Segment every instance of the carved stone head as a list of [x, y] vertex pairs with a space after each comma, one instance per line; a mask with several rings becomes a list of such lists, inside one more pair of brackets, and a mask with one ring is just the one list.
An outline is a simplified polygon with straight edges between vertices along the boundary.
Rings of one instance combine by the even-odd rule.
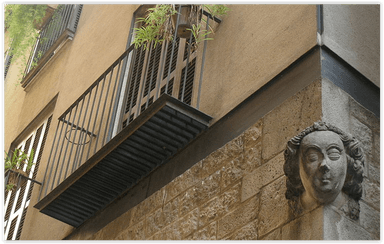
[[284, 171], [287, 178], [287, 187], [286, 198], [295, 202], [304, 201], [312, 201], [318, 204], [327, 204], [333, 202], [339, 195], [342, 191], [355, 200], [359, 200], [362, 195], [362, 189], [364, 158], [359, 142], [351, 136], [337, 128], [324, 122], [316, 122], [312, 125], [288, 141], [285, 153], [285, 160]]

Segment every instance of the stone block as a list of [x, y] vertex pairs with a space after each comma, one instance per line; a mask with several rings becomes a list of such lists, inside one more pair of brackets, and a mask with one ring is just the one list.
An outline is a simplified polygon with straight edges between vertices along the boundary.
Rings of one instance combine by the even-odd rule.
[[162, 188], [154, 193], [145, 200], [144, 203], [146, 206], [146, 214], [152, 213], [154, 211], [162, 206], [164, 202], [164, 196], [165, 192], [164, 188]]
[[224, 154], [225, 152], [228, 157], [228, 160], [232, 160], [238, 157], [243, 155], [243, 134], [240, 135], [229, 142], [224, 146]]
[[242, 195], [241, 200], [244, 201], [258, 193], [259, 193], [261, 188], [276, 179], [284, 175], [283, 167], [284, 163], [284, 155], [285, 154], [281, 153], [276, 156], [255, 170], [250, 174], [246, 175], [243, 179], [242, 190]]
[[199, 209], [197, 208], [191, 212], [178, 221], [178, 223], [179, 233], [180, 233], [182, 238], [184, 238], [192, 233], [197, 230], [198, 226], [198, 221]]
[[201, 204], [205, 202], [211, 198], [219, 193], [220, 191], [221, 171], [216, 172], [210, 176], [204, 179], [201, 183], [197, 184], [197, 185], [198, 198], [199, 204]]
[[373, 162], [368, 162], [368, 177], [370, 181], [375, 183], [380, 184], [380, 168], [379, 163]]
[[293, 96], [289, 98], [283, 103], [273, 110], [264, 116], [264, 123], [262, 141], [263, 146], [262, 159], [267, 160], [285, 149], [286, 142], [301, 131], [315, 122], [321, 119], [322, 110], [321, 107], [321, 84], [319, 80], [311, 84]]
[[293, 215], [289, 206], [288, 201], [285, 197], [286, 187], [285, 181], [286, 179], [284, 175], [266, 186], [261, 190], [261, 199], [260, 205], [258, 235], [262, 236], [276, 228], [279, 227], [287, 222], [291, 219]]
[[243, 136], [243, 144], [248, 146], [252, 146], [253, 145], [260, 139], [261, 139], [263, 126], [263, 120], [261, 119], [260, 118], [257, 122], [246, 130], [244, 131]]
[[102, 236], [99, 236], [98, 239], [103, 240], [112, 240], [122, 232], [128, 228], [130, 224], [131, 218], [131, 211], [128, 211], [107, 225], [97, 233], [102, 233]]
[[175, 198], [169, 202], [163, 207], [162, 214], [165, 226], [177, 220], [178, 218], [179, 202], [179, 198]]
[[236, 231], [231, 235], [228, 237], [224, 239], [228, 240], [256, 240], [258, 239], [257, 230], [257, 219], [255, 220]]
[[221, 168], [225, 162], [228, 162], [228, 154], [226, 153], [226, 149], [225, 144], [224, 146], [218, 149], [202, 160], [202, 172], [201, 177], [205, 178], [212, 174]]
[[366, 230], [372, 234], [373, 234], [374, 239], [379, 240], [380, 238], [380, 212], [374, 209], [362, 201], [360, 201], [360, 225]]
[[356, 222], [352, 222], [352, 221], [336, 212], [332, 207], [327, 207], [327, 205], [324, 209], [324, 240], [371, 240], [372, 238], [371, 234], [368, 232]]
[[374, 207], [376, 210], [380, 210], [380, 185], [374, 182], [371, 182], [369, 179], [365, 178], [363, 182], [363, 195], [362, 199], [370, 205]]
[[281, 231], [282, 232], [281, 228], [278, 228], [276, 229], [262, 237], [261, 240], [282, 240], [282, 235]]
[[144, 240], [146, 239], [145, 228], [145, 222], [144, 220], [130, 227], [126, 230], [122, 232], [119, 236], [120, 239], [125, 240]]
[[204, 226], [213, 221], [217, 219], [223, 214], [224, 210], [222, 205], [221, 205], [218, 197], [215, 197], [215, 198], [205, 204], [200, 207], [200, 212], [199, 221], [200, 227], [203, 226]]
[[372, 130], [376, 132], [380, 132], [380, 121], [378, 117], [377, 117], [370, 111], [365, 108], [351, 97], [350, 96], [349, 103], [350, 111], [351, 115], [355, 117], [369, 126]]
[[261, 145], [262, 137], [261, 139], [262, 134], [263, 122], [261, 118], [258, 122], [249, 128], [243, 133], [244, 155], [244, 162], [247, 167], [245, 170], [248, 172], [252, 172], [254, 169], [262, 164], [261, 158], [262, 144]]
[[222, 239], [225, 236], [247, 224], [252, 221], [256, 220], [259, 210], [259, 199], [256, 197], [254, 197], [240, 205], [237, 205], [237, 208], [233, 211], [222, 217], [218, 222], [218, 239]]
[[215, 172], [222, 167], [225, 163], [235, 159], [235, 158], [244, 156], [243, 155], [243, 134], [241, 134], [241, 135], [232, 140], [214, 152], [209, 155], [209, 156], [202, 160], [202, 178], [205, 178]]
[[199, 224], [199, 228], [204, 226], [219, 218], [233, 209], [240, 201], [240, 195], [241, 185], [237, 184], [226, 191], [220, 195], [214, 198], [205, 204], [200, 207]]
[[[303, 90], [301, 91], [303, 96], [302, 101], [302, 108], [300, 116], [300, 121], [299, 132], [313, 124], [313, 122], [321, 120], [323, 112], [322, 101], [323, 101], [322, 86], [323, 86], [320, 80], [318, 80], [309, 85]], [[294, 136], [299, 133], [297, 133], [292, 136]]]
[[165, 192], [166, 196], [165, 198], [165, 202], [167, 202], [194, 185], [201, 180], [202, 161], [200, 161], [185, 172], [181, 175], [176, 178], [171, 182], [167, 185], [165, 187]]
[[350, 124], [351, 128], [351, 133], [354, 137], [360, 141], [361, 145], [362, 148], [365, 154], [366, 158], [372, 158], [372, 157], [373, 135], [371, 129], [367, 126], [354, 117], [351, 117]]
[[255, 168], [259, 167], [262, 163], [261, 155], [262, 153], [262, 140], [261, 138], [255, 142], [254, 145], [250, 146], [249, 145], [245, 146], [244, 147], [244, 163], [246, 167], [245, 170], [247, 172], [252, 172]]
[[147, 220], [147, 236], [151, 236], [155, 233], [159, 231], [166, 226], [175, 221], [178, 219], [178, 198], [175, 198], [169, 202], [161, 209], [156, 210], [154, 213], [148, 215]]
[[321, 207], [307, 213], [300, 217], [290, 222], [282, 227], [282, 240], [323, 240], [323, 208]]
[[194, 233], [191, 237], [190, 239], [193, 240], [216, 240], [217, 228], [217, 222], [212, 222], [212, 223]]
[[160, 231], [155, 234], [152, 238], [154, 240], [181, 240], [181, 236], [178, 224], [179, 224], [178, 221], [177, 221], [167, 226]]
[[381, 165], [380, 164], [380, 133], [374, 132], [373, 135], [373, 148], [372, 161], [376, 163], [377, 166]]
[[132, 216], [131, 220], [130, 225], [134, 225], [138, 223], [140, 221], [144, 219], [145, 215], [147, 209], [146, 208], [145, 200], [142, 202], [141, 202], [137, 205], [131, 209], [132, 213], [131, 212]]
[[117, 237], [116, 235], [116, 239], [115, 237], [114, 240], [125, 240], [124, 237], [125, 237], [125, 233], [124, 232], [120, 233]]
[[216, 195], [220, 193], [220, 188], [221, 172], [219, 169], [218, 171], [206, 178], [202, 181], [194, 186], [190, 188], [184, 193], [180, 195], [179, 210], [179, 216], [183, 216], [198, 206], [202, 204], [212, 198]]
[[194, 209], [198, 206], [198, 188], [195, 186], [192, 187], [182, 194], [180, 196], [179, 215], [179, 216], [183, 216], [188, 213]]
[[222, 169], [221, 186], [222, 190], [236, 182], [243, 176], [245, 172], [244, 168], [243, 159], [244, 159], [243, 155], [242, 155], [225, 164]]
[[147, 233], [146, 234], [147, 236], [151, 236], [162, 229], [165, 225], [164, 221], [163, 220], [162, 210], [160, 209], [158, 209], [158, 210], [149, 215], [147, 219], [147, 227], [146, 229]]
[[332, 82], [324, 78], [322, 81], [322, 104], [323, 118], [322, 116], [323, 121], [327, 122], [339, 128], [344, 131], [349, 131], [349, 120], [350, 116], [349, 111], [349, 95], [337, 86]]

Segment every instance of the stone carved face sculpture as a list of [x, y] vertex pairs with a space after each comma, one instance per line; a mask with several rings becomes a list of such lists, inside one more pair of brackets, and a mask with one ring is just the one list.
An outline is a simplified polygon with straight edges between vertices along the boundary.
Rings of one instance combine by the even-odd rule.
[[316, 131], [309, 134], [303, 138], [299, 151], [299, 170], [301, 181], [308, 196], [320, 203], [328, 203], [334, 201], [341, 191], [345, 181], [347, 170], [347, 160], [343, 143], [340, 138], [336, 133], [329, 131]]
[[285, 152], [285, 160], [284, 171], [287, 177], [287, 187], [286, 198], [294, 202], [305, 201], [305, 200], [314, 201], [320, 204], [327, 204], [333, 202], [342, 191], [355, 200], [360, 200], [362, 193], [362, 188], [364, 157], [359, 143], [356, 139], [337, 128], [324, 122], [317, 122], [310, 126], [289, 141]]

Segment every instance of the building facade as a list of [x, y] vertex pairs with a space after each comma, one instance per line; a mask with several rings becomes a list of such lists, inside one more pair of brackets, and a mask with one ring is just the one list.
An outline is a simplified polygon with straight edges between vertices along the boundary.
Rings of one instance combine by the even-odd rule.
[[[228, 5], [230, 12], [218, 20], [204, 12], [203, 18], [209, 20], [214, 31], [214, 40], [201, 42], [196, 50], [190, 48], [193, 38], [177, 38], [172, 42], [136, 49], [131, 45], [133, 28], [138, 27], [137, 19], [145, 15], [149, 5], [93, 4], [56, 6], [55, 14], [60, 12], [62, 27], [48, 24], [41, 30], [40, 39], [31, 50], [32, 57], [41, 49], [43, 54], [34, 68], [27, 67], [20, 85], [16, 86], [20, 63], [6, 57], [7, 67], [4, 84], [5, 150], [10, 152], [16, 148], [36, 152], [35, 165], [28, 173], [31, 179], [18, 190], [5, 193], [5, 239], [41, 240], [299, 240], [380, 239], [380, 5]], [[340, 205], [321, 205], [301, 213], [294, 212], [285, 196], [287, 188], [284, 170], [284, 152], [287, 141], [318, 120], [330, 123], [360, 140], [365, 155], [363, 193], [358, 203], [358, 218], [350, 215], [348, 195]]]

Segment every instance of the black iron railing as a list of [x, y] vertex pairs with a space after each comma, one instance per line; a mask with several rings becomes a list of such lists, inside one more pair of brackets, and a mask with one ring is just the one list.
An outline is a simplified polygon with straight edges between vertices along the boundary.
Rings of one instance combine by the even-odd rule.
[[133, 45], [128, 48], [88, 89], [59, 117], [55, 136], [50, 154], [42, 188], [40, 194], [40, 199], [44, 197], [89, 159], [124, 128], [128, 125], [164, 93], [171, 95], [184, 102], [198, 109], [203, 75], [204, 58], [207, 44], [205, 40], [201, 66], [197, 68], [196, 53], [191, 51], [192, 36], [188, 39], [180, 39], [175, 37], [173, 42], [165, 42], [154, 47], [152, 43], [146, 51], [141, 48], [135, 49]]
[[41, 29], [39, 36], [36, 41], [34, 47], [31, 51], [27, 65], [24, 72], [24, 77], [36, 66], [38, 65], [41, 60], [45, 59], [50, 58], [58, 45], [58, 40], [59, 41], [65, 32], [71, 39], [76, 30], [78, 21], [80, 16], [82, 5], [72, 5], [74, 4], [66, 5], [62, 4], [57, 7], [52, 16]]

